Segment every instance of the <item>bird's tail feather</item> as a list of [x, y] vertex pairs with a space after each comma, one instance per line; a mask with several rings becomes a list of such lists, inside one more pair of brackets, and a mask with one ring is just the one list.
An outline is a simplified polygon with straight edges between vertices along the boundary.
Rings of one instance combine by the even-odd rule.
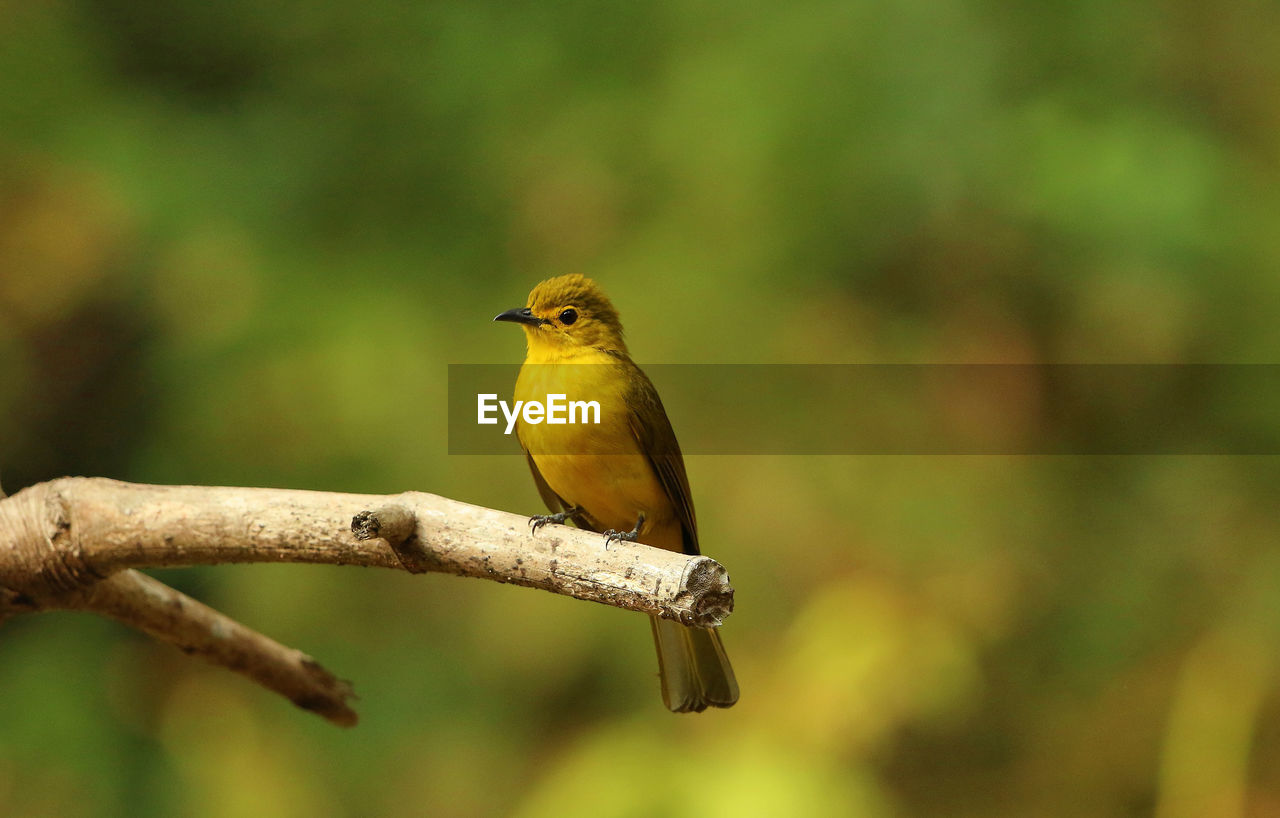
[[663, 699], [668, 709], [674, 712], [699, 712], [708, 707], [729, 707], [738, 700], [739, 690], [733, 670], [722, 643], [718, 630], [688, 627], [672, 621], [652, 616], [652, 625], [658, 657]]

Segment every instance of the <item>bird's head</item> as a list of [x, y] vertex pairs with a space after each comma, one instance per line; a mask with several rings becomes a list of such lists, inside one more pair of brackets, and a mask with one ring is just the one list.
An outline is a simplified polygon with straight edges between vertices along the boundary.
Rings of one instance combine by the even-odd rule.
[[523, 326], [531, 349], [554, 347], [569, 349], [579, 347], [626, 353], [621, 323], [616, 309], [595, 282], [579, 274], [572, 274], [549, 279], [536, 285], [529, 295], [527, 306], [506, 311], [496, 316], [493, 320], [517, 323]]

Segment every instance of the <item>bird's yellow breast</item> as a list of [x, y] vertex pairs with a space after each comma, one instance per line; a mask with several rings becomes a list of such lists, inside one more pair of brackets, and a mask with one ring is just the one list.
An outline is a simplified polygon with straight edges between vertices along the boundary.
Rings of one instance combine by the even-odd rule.
[[532, 348], [516, 382], [515, 400], [541, 402], [545, 407], [549, 395], [564, 395], [566, 401], [599, 401], [599, 423], [567, 423], [529, 423], [522, 417], [517, 426], [517, 435], [549, 487], [566, 502], [583, 508], [598, 528], [626, 531], [634, 527], [640, 514], [646, 516], [639, 540], [648, 544], [678, 550], [682, 547], [681, 528], [669, 500], [631, 428], [630, 411], [626, 403], [628, 370], [612, 356], [590, 349], [574, 351], [573, 355], [538, 354]]

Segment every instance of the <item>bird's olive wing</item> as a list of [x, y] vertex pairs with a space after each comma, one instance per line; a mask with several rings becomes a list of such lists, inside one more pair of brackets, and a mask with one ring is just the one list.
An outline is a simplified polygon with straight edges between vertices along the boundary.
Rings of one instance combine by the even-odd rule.
[[656, 389], [646, 375], [632, 363], [628, 362], [634, 369], [626, 399], [631, 430], [659, 480], [681, 524], [683, 537], [683, 551], [688, 554], [699, 554], [695, 511], [681, 451], [674, 432]]

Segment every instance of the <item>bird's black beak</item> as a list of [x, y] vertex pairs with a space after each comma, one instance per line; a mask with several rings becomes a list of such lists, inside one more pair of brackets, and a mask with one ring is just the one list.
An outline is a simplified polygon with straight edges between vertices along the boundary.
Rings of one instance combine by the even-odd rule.
[[494, 317], [493, 321], [498, 322], [510, 322], [523, 324], [533, 326], [539, 326], [549, 321], [533, 315], [530, 308], [525, 307], [523, 308], [514, 308], [504, 312]]

